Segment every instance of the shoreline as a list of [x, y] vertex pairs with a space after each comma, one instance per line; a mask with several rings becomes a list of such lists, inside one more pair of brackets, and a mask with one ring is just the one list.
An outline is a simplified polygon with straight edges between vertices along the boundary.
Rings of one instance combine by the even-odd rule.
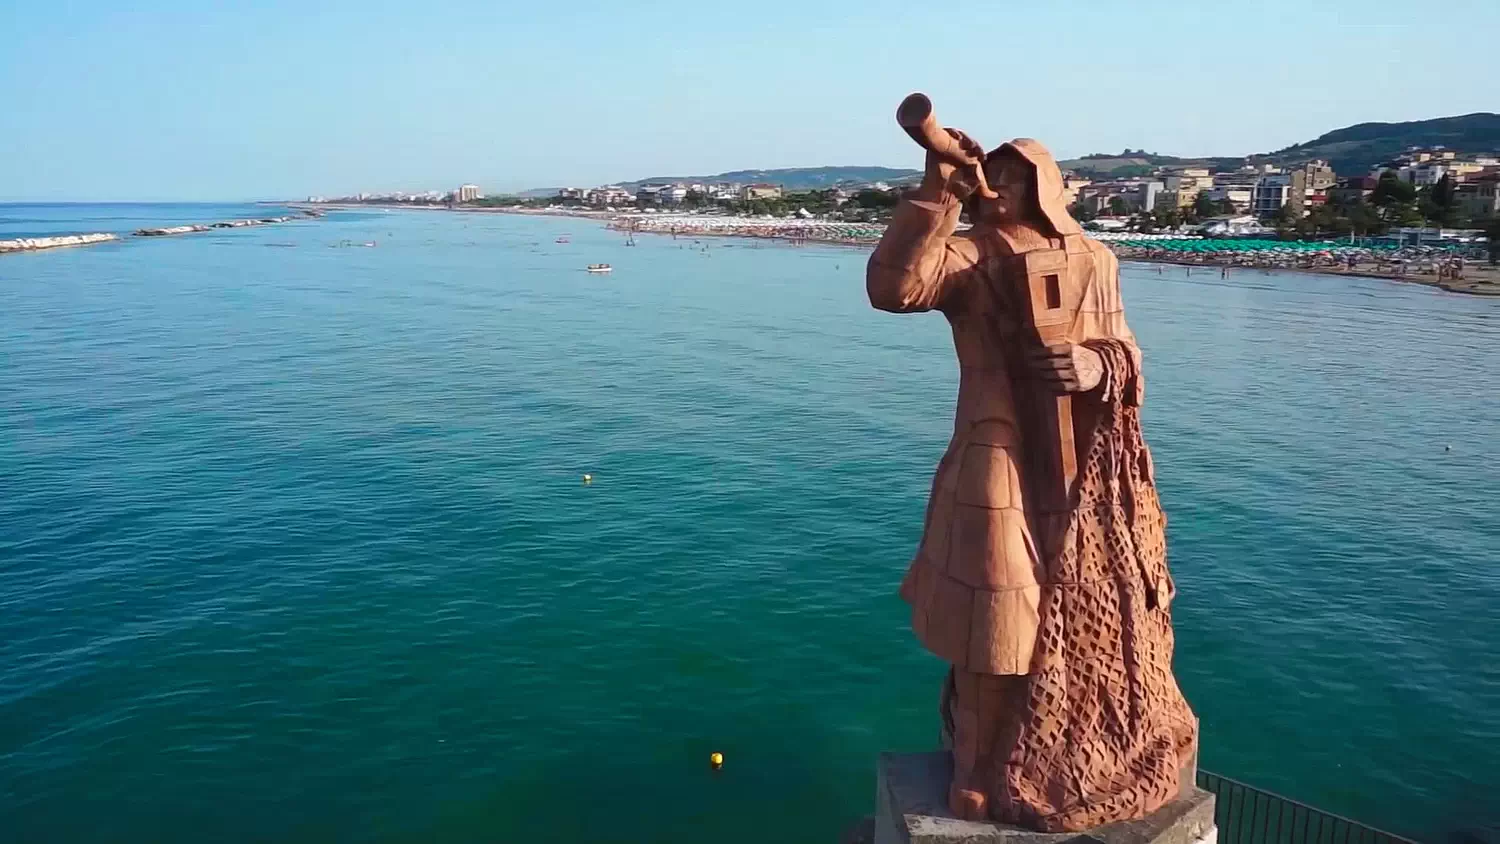
[[[1500, 297], [1500, 267], [1475, 264], [1465, 268], [1466, 277], [1457, 279], [1441, 278], [1430, 272], [1420, 272], [1401, 274], [1373, 269], [1347, 268], [1340, 266], [1302, 266], [1294, 264], [1269, 265], [1212, 260], [1190, 261], [1125, 253], [1112, 247], [1121, 263], [1133, 263], [1178, 266], [1210, 270], [1227, 268], [1232, 271], [1293, 272], [1324, 276], [1368, 278], [1416, 284], [1458, 294], [1488, 297]], [[753, 232], [754, 226], [745, 226], [726, 231], [705, 228], [687, 231], [670, 229], [629, 227], [618, 223], [634, 221], [634, 217], [616, 217], [611, 219], [607, 227], [613, 230], [647, 234], [698, 237], [735, 237], [756, 240], [778, 240], [799, 245], [810, 243], [825, 245], [873, 248], [879, 239], [853, 239], [819, 238], [810, 227], [808, 235], [798, 237], [768, 229], [763, 233]]]
[[1485, 297], [1500, 297], [1500, 267], [1476, 267], [1465, 271], [1478, 273], [1478, 277], [1471, 276], [1458, 279], [1439, 279], [1430, 274], [1424, 275], [1418, 273], [1401, 275], [1378, 271], [1332, 267], [1264, 266], [1219, 262], [1201, 262], [1179, 261], [1163, 258], [1118, 256], [1121, 263], [1149, 264], [1163, 266], [1180, 266], [1188, 269], [1199, 268], [1210, 272], [1226, 268], [1239, 273], [1258, 271], [1265, 273], [1274, 272], [1293, 272], [1326, 276], [1367, 278], [1416, 284], [1455, 293]]
[[[828, 236], [829, 230], [848, 229], [883, 230], [884, 224], [836, 224], [792, 218], [773, 221], [708, 215], [693, 219], [692, 228], [681, 228], [658, 216], [587, 210], [571, 211], [509, 207], [458, 207], [357, 203], [286, 203], [287, 207], [356, 210], [371, 208], [491, 213], [595, 220], [603, 223], [607, 229], [620, 232], [681, 237], [710, 237], [782, 242], [794, 245], [812, 244], [872, 249], [880, 237], [872, 231], [868, 236]], [[1230, 261], [1190, 261], [1131, 254], [1112, 248], [1121, 262], [1218, 269], [1227, 267], [1232, 271], [1284, 271], [1336, 277], [1370, 278], [1414, 284], [1465, 295], [1500, 297], [1500, 268], [1476, 263], [1465, 268], [1466, 277], [1458, 279], [1438, 278], [1430, 272], [1402, 273], [1336, 266], [1263, 265]], [[718, 225], [704, 225], [709, 220], [724, 222]]]

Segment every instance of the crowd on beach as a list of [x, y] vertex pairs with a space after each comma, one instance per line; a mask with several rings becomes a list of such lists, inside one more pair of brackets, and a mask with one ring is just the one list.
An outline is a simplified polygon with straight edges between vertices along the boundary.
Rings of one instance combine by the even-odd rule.
[[611, 228], [623, 231], [693, 236], [724, 236], [779, 239], [796, 242], [809, 241], [845, 244], [872, 244], [878, 240], [885, 227], [877, 224], [842, 222], [795, 217], [775, 218], [693, 215], [664, 215], [641, 217], [632, 215], [614, 218], [610, 223]]
[[[1177, 235], [1120, 234], [1098, 234], [1122, 260], [1131, 260], [1205, 266], [1368, 274], [1395, 277], [1422, 275], [1442, 280], [1465, 279], [1465, 269], [1483, 260], [1485, 247], [1473, 244], [1444, 248], [1427, 246], [1385, 247], [1269, 240], [1219, 239]], [[610, 227], [621, 231], [689, 236], [727, 236], [870, 246], [879, 240], [885, 226], [801, 218], [767, 218], [697, 215], [622, 215], [611, 219]]]
[[1344, 246], [1335, 246], [1314, 250], [1262, 249], [1258, 250], [1186, 252], [1113, 243], [1112, 248], [1121, 260], [1139, 260], [1180, 264], [1332, 272], [1362, 272], [1399, 277], [1417, 274], [1429, 274], [1438, 279], [1463, 279], [1465, 270], [1478, 256], [1471, 251], [1443, 250], [1431, 247], [1408, 247], [1396, 249], [1378, 249]]

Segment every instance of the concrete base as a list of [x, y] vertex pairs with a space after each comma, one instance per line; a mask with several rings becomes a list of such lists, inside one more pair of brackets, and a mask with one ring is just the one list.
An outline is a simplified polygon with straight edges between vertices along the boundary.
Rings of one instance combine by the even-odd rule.
[[880, 754], [873, 844], [1063, 844], [1067, 842], [1107, 844], [1212, 844], [1217, 840], [1213, 795], [1187, 783], [1180, 797], [1144, 819], [1113, 824], [1078, 833], [1040, 833], [1014, 826], [964, 821], [955, 818], [947, 809], [947, 795], [952, 773], [951, 757], [946, 751], [914, 754]]

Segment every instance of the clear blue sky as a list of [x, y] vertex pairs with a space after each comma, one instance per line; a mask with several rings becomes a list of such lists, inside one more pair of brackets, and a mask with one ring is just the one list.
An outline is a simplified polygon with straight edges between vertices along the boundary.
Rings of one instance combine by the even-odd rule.
[[911, 89], [930, 92], [944, 122], [965, 128], [990, 146], [1017, 134], [1037, 137], [1064, 156], [1141, 147], [1165, 153], [1238, 155], [1278, 148], [1354, 122], [1406, 120], [1500, 109], [1494, 59], [1500, 16], [1498, 0], [1451, 0], [1426, 6], [1388, 0], [937, 2], [751, 0], [747, 2], [605, 2], [216, 0], [0, 0], [0, 200], [245, 199], [455, 186], [470, 180], [491, 191], [751, 168], [851, 164], [919, 166], [920, 156], [891, 120], [895, 104]]

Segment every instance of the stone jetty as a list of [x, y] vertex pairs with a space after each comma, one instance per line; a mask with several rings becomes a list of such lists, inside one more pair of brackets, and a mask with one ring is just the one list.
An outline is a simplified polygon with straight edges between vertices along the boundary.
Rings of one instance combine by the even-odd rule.
[[[291, 215], [223, 221], [210, 224], [198, 224], [138, 229], [133, 234], [138, 237], [159, 237], [210, 231], [214, 229], [238, 228], [277, 224], [294, 220], [322, 216], [321, 212], [304, 212], [299, 215]], [[84, 245], [119, 240], [121, 235], [114, 233], [92, 233], [86, 234], [0, 240], [0, 254]]]
[[12, 252], [32, 251], [55, 248], [78, 246], [118, 240], [119, 236], [113, 233], [93, 233], [86, 234], [0, 240], [0, 254]]
[[152, 228], [143, 228], [134, 232], [134, 236], [147, 237], [165, 236], [207, 231], [211, 228], [207, 225], [185, 225], [172, 227]]
[[167, 236], [209, 231], [213, 229], [236, 228], [276, 224], [298, 219], [294, 216], [279, 216], [275, 217], [224, 221], [208, 224], [201, 224], [154, 228], [143, 228], [134, 232], [134, 236], [145, 237]]

